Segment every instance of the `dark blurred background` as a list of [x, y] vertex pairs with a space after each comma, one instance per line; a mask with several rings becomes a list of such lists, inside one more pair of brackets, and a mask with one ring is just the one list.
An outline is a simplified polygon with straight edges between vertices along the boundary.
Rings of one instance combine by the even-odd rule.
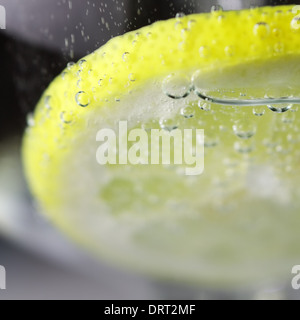
[[[37, 299], [42, 298], [97, 298], [102, 299], [109, 298], [148, 299], [163, 298], [151, 280], [125, 273], [97, 263], [79, 251], [37, 214], [23, 177], [20, 156], [20, 142], [26, 123], [27, 115], [32, 112], [39, 98], [52, 79], [59, 74], [68, 62], [77, 60], [96, 49], [113, 37], [162, 19], [173, 18], [179, 11], [186, 14], [210, 11], [213, 5], [222, 5], [225, 10], [247, 8], [254, 6], [300, 3], [300, 1], [261, 1], [223, 0], [217, 1], [199, 0], [15, 0], [0, 0], [0, 4], [6, 8], [6, 30], [0, 30], [0, 92], [1, 96], [0, 133], [0, 263], [7, 268], [7, 291], [0, 291], [0, 299], [17, 298]], [[165, 297], [176, 298], [176, 290], [167, 290]]]

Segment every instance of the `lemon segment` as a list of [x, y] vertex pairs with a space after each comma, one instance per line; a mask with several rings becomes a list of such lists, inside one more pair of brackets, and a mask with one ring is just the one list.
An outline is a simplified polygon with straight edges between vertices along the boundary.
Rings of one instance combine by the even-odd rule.
[[[299, 176], [299, 119], [296, 106], [261, 106], [253, 108], [227, 107], [208, 103], [198, 98], [197, 91], [238, 98], [250, 97], [300, 96], [300, 29], [292, 6], [280, 6], [238, 11], [191, 15], [160, 22], [113, 39], [104, 46], [75, 64], [69, 66], [52, 83], [42, 97], [24, 137], [23, 154], [25, 171], [32, 191], [43, 211], [66, 232], [98, 254], [116, 262], [162, 277], [197, 283], [224, 285], [251, 284], [256, 281], [271, 281], [287, 277], [300, 252], [300, 236], [297, 231], [299, 206], [297, 180]], [[186, 177], [177, 166], [135, 166], [129, 165], [101, 166], [96, 162], [97, 133], [102, 127], [117, 130], [120, 121], [127, 120], [129, 128], [156, 128], [169, 119], [174, 127], [205, 129], [205, 170], [202, 176]], [[286, 108], [291, 110], [281, 114], [271, 113], [272, 108], [279, 112]]]

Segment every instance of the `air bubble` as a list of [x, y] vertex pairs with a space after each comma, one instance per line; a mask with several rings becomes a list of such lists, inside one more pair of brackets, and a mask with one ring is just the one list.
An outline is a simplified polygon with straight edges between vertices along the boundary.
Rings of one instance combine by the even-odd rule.
[[130, 73], [128, 77], [129, 81], [134, 82], [136, 81], [136, 77], [134, 73]]
[[193, 118], [195, 115], [195, 111], [193, 107], [189, 106], [185, 107], [183, 107], [180, 112], [183, 117], [184, 115], [184, 118]]
[[47, 95], [49, 96], [46, 96], [44, 101], [45, 103], [45, 108], [49, 110], [51, 109], [50, 100], [51, 100], [51, 96]]
[[190, 93], [191, 88], [190, 81], [185, 75], [173, 73], [168, 76], [163, 82], [162, 88], [164, 93], [169, 97], [173, 99], [181, 99], [187, 97]]
[[60, 117], [61, 121], [65, 124], [71, 124], [72, 122], [72, 118], [70, 114], [67, 114], [64, 110], [62, 113], [61, 111]]
[[234, 150], [242, 154], [247, 154], [251, 153], [254, 149], [254, 144], [250, 141], [252, 140], [241, 140], [236, 142], [235, 142], [234, 146]]
[[255, 36], [257, 36], [261, 38], [266, 38], [270, 33], [270, 28], [268, 24], [264, 22], [259, 22], [255, 24], [253, 31]]
[[274, 36], [276, 37], [280, 37], [281, 33], [282, 33], [281, 29], [275, 28], [274, 27], [273, 32]]
[[79, 66], [82, 70], [83, 69], [87, 66], [87, 61], [84, 59], [83, 59], [79, 61]]
[[291, 22], [291, 28], [294, 30], [299, 30], [300, 28], [300, 17], [298, 16], [297, 16], [293, 18]]
[[167, 131], [172, 131], [177, 129], [178, 127], [178, 123], [174, 120], [176, 119], [170, 118], [162, 118], [159, 122], [161, 128]]
[[144, 123], [141, 125], [142, 129], [143, 129], [148, 132], [152, 130], [153, 129], [159, 129], [160, 127], [160, 126], [156, 120], [153, 119], [149, 121], [145, 123]]
[[260, 117], [264, 115], [266, 110], [265, 111], [265, 107], [254, 107], [253, 110], [253, 114], [258, 117]]
[[211, 7], [211, 12], [213, 13], [218, 12], [222, 12], [224, 10], [222, 6], [220, 5], [215, 5]]
[[188, 28], [191, 29], [196, 25], [197, 21], [192, 19], [188, 21]]
[[284, 113], [282, 118], [282, 122], [286, 124], [290, 124], [293, 123], [296, 117], [296, 114], [293, 112], [288, 112]]
[[122, 59], [124, 62], [128, 61], [128, 60], [130, 53], [129, 52], [125, 52], [124, 54], [123, 52]]
[[34, 117], [32, 113], [29, 113], [27, 116], [27, 123], [28, 127], [33, 127], [35, 126], [35, 122]]
[[249, 139], [254, 136], [256, 132], [256, 128], [255, 124], [248, 120], [238, 120], [233, 126], [233, 130], [235, 134], [238, 138], [245, 139]]
[[274, 51], [277, 53], [282, 53], [284, 50], [284, 44], [280, 42], [279, 42], [275, 44], [274, 47]]
[[67, 65], [67, 69], [70, 70], [75, 66], [75, 63], [73, 62], [69, 62]]
[[219, 138], [217, 134], [216, 129], [217, 128], [210, 128], [213, 130], [211, 132], [206, 132], [205, 135], [204, 146], [207, 148], [211, 148], [216, 147], [219, 143]]
[[181, 30], [181, 34], [182, 38], [186, 38], [189, 31], [191, 31], [187, 28], [184, 28]]
[[175, 18], [179, 19], [185, 17], [185, 13], [181, 12], [180, 12], [176, 14]]
[[176, 23], [174, 25], [175, 30], [181, 30], [183, 26], [182, 22], [180, 21], [176, 21]]
[[76, 103], [81, 107], [87, 107], [90, 103], [90, 99], [87, 93], [83, 91], [81, 91], [77, 93], [75, 97]]
[[226, 46], [224, 50], [226, 55], [227, 56], [229, 57], [234, 56], [235, 52], [235, 50], [234, 46]]
[[210, 47], [208, 46], [201, 46], [199, 49], [199, 53], [201, 58], [208, 58], [210, 54]]
[[65, 71], [63, 72], [62, 72], [61, 76], [64, 81], [66, 74], [67, 76], [67, 72]]
[[211, 111], [211, 103], [207, 101], [199, 100], [198, 105], [201, 110], [207, 111]]
[[294, 106], [291, 104], [283, 104], [279, 105], [267, 105], [268, 108], [272, 111], [276, 113], [282, 113], [286, 112], [292, 108]]

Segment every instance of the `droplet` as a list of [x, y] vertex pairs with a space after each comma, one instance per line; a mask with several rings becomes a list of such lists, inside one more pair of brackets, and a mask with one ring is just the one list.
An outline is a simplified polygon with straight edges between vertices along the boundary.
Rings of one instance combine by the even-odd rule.
[[81, 107], [87, 107], [90, 103], [90, 99], [88, 95], [88, 94], [83, 91], [81, 91], [77, 93], [75, 97], [76, 103]]
[[130, 53], [129, 52], [125, 52], [124, 54], [123, 52], [122, 59], [124, 62], [128, 61], [128, 59], [130, 55]]
[[201, 46], [199, 49], [199, 53], [201, 58], [208, 58], [210, 54], [210, 47], [208, 46]]
[[102, 86], [104, 79], [100, 78], [102, 79], [99, 79], [98, 84], [100, 86]]
[[222, 12], [223, 11], [223, 7], [220, 5], [213, 5], [211, 9], [212, 14], [213, 13], [218, 12]]
[[180, 112], [182, 116], [183, 116], [188, 119], [189, 118], [193, 118], [195, 115], [195, 109], [192, 107], [190, 106], [186, 106], [188, 107], [183, 107]]
[[300, 18], [298, 15], [292, 19], [291, 24], [291, 28], [294, 30], [299, 30], [300, 28]]
[[258, 117], [260, 117], [264, 115], [266, 110], [265, 111], [265, 107], [261, 106], [262, 107], [254, 107], [253, 110], [253, 114]]
[[175, 17], [178, 19], [185, 17], [185, 13], [181, 12], [180, 12], [178, 13], [177, 13]]
[[75, 63], [73, 62], [69, 62], [67, 65], [67, 69], [70, 70], [75, 66]]
[[235, 134], [238, 138], [245, 139], [249, 139], [255, 135], [256, 131], [256, 127], [254, 123], [252, 121], [248, 120], [238, 120], [233, 126], [233, 130]]
[[65, 71], [63, 72], [62, 72], [61, 76], [63, 80], [64, 80], [67, 74], [67, 72]]
[[70, 124], [72, 123], [72, 119], [71, 114], [67, 114], [64, 110], [62, 113], [61, 111], [60, 117], [61, 121], [66, 124]]
[[294, 106], [291, 104], [283, 104], [279, 105], [267, 105], [268, 108], [272, 111], [276, 113], [282, 113], [286, 112], [292, 108]]
[[35, 126], [35, 122], [34, 117], [32, 113], [29, 113], [27, 116], [27, 124], [29, 127], [33, 127]]
[[190, 93], [191, 87], [189, 78], [182, 74], [173, 73], [164, 79], [162, 87], [164, 93], [169, 97], [173, 99], [181, 99], [187, 97]]
[[208, 101], [199, 100], [198, 105], [201, 110], [207, 111], [211, 111], [211, 103]]
[[171, 118], [162, 118], [159, 122], [161, 128], [168, 131], [172, 131], [177, 129], [178, 128], [178, 124], [175, 119]]
[[261, 38], [266, 38], [270, 33], [270, 28], [268, 24], [264, 22], [259, 22], [255, 24], [253, 31], [255, 36], [257, 36]]

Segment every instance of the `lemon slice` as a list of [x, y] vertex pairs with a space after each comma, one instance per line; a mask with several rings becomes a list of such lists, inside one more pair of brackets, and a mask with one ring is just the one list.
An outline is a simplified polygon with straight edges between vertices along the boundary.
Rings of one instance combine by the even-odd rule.
[[[280, 105], [269, 103], [283, 97], [294, 98], [300, 97], [300, 25], [296, 10], [290, 5], [229, 12], [216, 11], [209, 14], [178, 16], [174, 19], [157, 23], [113, 39], [100, 49], [75, 64], [71, 63], [52, 83], [42, 97], [26, 131], [23, 147], [24, 166], [31, 189], [43, 212], [59, 227], [98, 255], [116, 263], [167, 279], [219, 286], [249, 284], [289, 279], [292, 266], [298, 262], [300, 250], [299, 215], [299, 119], [296, 104], [288, 103]], [[185, 175], [182, 165], [111, 165], [99, 165], [96, 156], [100, 143], [97, 139], [98, 131], [106, 127], [118, 133], [120, 121], [127, 121], [128, 129], [141, 128], [146, 131], [159, 128], [169, 132], [186, 128], [205, 129], [205, 169], [202, 175]], [[267, 105], [240, 108], [241, 99], [268, 99]], [[203, 95], [226, 100], [235, 99], [235, 105], [224, 106], [201, 99]]]

